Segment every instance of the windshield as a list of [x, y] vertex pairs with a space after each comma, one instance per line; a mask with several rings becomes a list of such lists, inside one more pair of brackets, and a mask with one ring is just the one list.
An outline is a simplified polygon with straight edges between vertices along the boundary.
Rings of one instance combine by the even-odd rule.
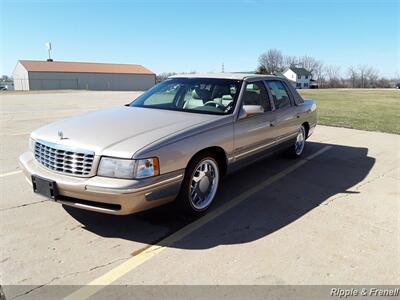
[[178, 78], [167, 80], [157, 85], [139, 97], [129, 105], [133, 107], [139, 107], [161, 109], [199, 113], [216, 114], [229, 114], [233, 112], [239, 92], [241, 84], [240, 80], [215, 79], [193, 78]]

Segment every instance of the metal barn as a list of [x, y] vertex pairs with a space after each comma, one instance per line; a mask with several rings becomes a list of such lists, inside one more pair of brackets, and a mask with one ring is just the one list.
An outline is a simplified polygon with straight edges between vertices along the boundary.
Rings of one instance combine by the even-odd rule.
[[143, 91], [148, 89], [155, 85], [156, 75], [151, 71], [141, 65], [131, 64], [86, 63], [82, 62], [46, 61], [21, 60], [18, 61], [13, 73], [15, 90], [43, 90], [66, 89], [95, 90], [136, 91]]

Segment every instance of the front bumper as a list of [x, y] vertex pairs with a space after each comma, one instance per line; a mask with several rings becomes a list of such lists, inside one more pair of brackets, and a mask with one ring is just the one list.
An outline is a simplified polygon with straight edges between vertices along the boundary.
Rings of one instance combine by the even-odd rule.
[[19, 161], [23, 171], [29, 183], [31, 184], [31, 176], [36, 175], [56, 182], [59, 192], [60, 197], [55, 201], [63, 204], [89, 210], [118, 215], [125, 215], [145, 210], [173, 201], [179, 192], [180, 186], [183, 180], [184, 170], [180, 170], [155, 177], [138, 180], [131, 180], [111, 178], [96, 176], [88, 178], [76, 177], [53, 172], [40, 165], [35, 159], [32, 152], [26, 152], [19, 157]]

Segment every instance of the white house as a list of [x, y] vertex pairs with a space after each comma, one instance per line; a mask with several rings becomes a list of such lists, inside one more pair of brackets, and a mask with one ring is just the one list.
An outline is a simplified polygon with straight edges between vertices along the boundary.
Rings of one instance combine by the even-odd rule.
[[302, 68], [293, 67], [293, 66], [283, 71], [283, 75], [294, 84], [295, 88], [302, 89], [306, 89], [310, 88], [310, 84], [312, 77], [312, 76], [311, 72], [301, 67]]
[[15, 90], [38, 90], [61, 89], [111, 90], [116, 90], [125, 91], [138, 90], [143, 91], [148, 89], [155, 85], [156, 75], [148, 69], [140, 65], [126, 64], [88, 63], [78, 62], [45, 61], [19, 60], [13, 72]]

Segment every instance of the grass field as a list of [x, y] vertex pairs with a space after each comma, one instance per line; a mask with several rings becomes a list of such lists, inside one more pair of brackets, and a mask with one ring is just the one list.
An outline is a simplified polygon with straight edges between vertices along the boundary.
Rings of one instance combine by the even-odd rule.
[[305, 99], [310, 98], [316, 100], [319, 110], [319, 124], [373, 131], [377, 131], [400, 134], [400, 90], [396, 89], [317, 89], [313, 90], [298, 90]]

